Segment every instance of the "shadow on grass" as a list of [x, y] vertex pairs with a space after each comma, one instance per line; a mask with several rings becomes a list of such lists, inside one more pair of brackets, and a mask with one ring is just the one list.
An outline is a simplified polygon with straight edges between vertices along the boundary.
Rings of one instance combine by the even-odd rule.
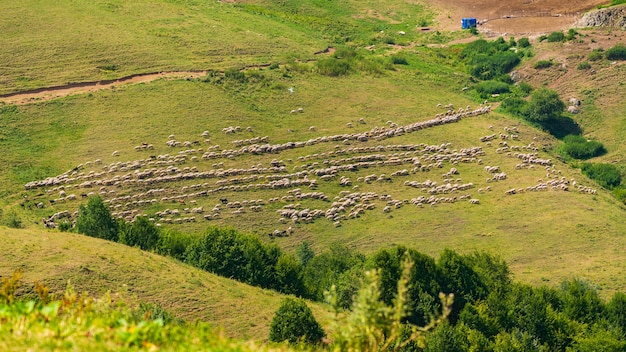
[[566, 135], [582, 135], [582, 130], [578, 124], [571, 118], [566, 116], [560, 116], [556, 118], [551, 119], [538, 123], [539, 126], [555, 137], [559, 139], [563, 139]]

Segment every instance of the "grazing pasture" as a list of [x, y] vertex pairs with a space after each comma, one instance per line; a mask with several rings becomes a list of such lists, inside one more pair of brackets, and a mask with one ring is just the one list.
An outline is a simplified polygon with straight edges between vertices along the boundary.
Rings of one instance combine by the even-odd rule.
[[[79, 205], [90, 195], [100, 194], [116, 216], [132, 221], [136, 215], [146, 215], [162, 226], [195, 233], [209, 225], [231, 225], [292, 250], [305, 239], [320, 251], [339, 242], [368, 251], [391, 244], [409, 244], [434, 255], [447, 246], [459, 251], [488, 250], [500, 252], [511, 264], [518, 278], [529, 282], [558, 281], [573, 272], [591, 278], [609, 291], [622, 288], [620, 255], [607, 256], [624, 227], [618, 220], [622, 211], [607, 193], [549, 153], [557, 142], [532, 128], [450, 92], [447, 99], [428, 92], [437, 82], [419, 79], [400, 81], [398, 71], [373, 81], [367, 74], [334, 79], [306, 73], [285, 79], [268, 69], [254, 73], [264, 75], [275, 88], [260, 88], [253, 84], [217, 84], [205, 81], [161, 81], [21, 107], [6, 114], [16, 133], [28, 123], [29, 139], [8, 140], [9, 156], [38, 147], [42, 152], [30, 154], [30, 168], [15, 168], [2, 182], [28, 188], [8, 197], [21, 202], [38, 226], [43, 226], [42, 218], [58, 222], [71, 221]], [[54, 144], [48, 126], [55, 126], [65, 143]], [[590, 274], [597, 266], [610, 269]], [[590, 257], [581, 262], [581, 251]]]

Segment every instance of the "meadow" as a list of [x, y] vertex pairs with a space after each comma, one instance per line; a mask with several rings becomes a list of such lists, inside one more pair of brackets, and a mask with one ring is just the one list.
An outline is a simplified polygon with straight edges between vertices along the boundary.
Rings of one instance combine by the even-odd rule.
[[[139, 300], [153, 301], [186, 320], [202, 319], [222, 326], [235, 337], [263, 338], [281, 296], [216, 277], [149, 253], [43, 227], [46, 221], [71, 223], [89, 195], [100, 195], [117, 217], [129, 219], [144, 214], [164, 229], [199, 235], [209, 225], [234, 227], [294, 253], [305, 240], [319, 253], [340, 244], [367, 254], [395, 245], [408, 245], [434, 257], [447, 247], [464, 254], [479, 250], [499, 255], [509, 263], [515, 279], [525, 283], [555, 285], [574, 276], [590, 281], [604, 297], [626, 289], [624, 205], [556, 153], [562, 141], [497, 108], [498, 96], [479, 97], [465, 61], [459, 56], [470, 33], [418, 29], [434, 24], [435, 9], [424, 3], [399, 1], [247, 1], [238, 3], [195, 1], [60, 1], [55, 8], [39, 1], [3, 4], [0, 95], [74, 83], [113, 79], [146, 72], [204, 70], [208, 75], [193, 79], [165, 79], [21, 105], [0, 104], [0, 206], [2, 223], [22, 229], [1, 228], [0, 245], [9, 254], [0, 259], [3, 274], [21, 266], [27, 279], [48, 280], [53, 288], [62, 290], [68, 279], [87, 290], [127, 290]], [[564, 94], [579, 93], [585, 109], [575, 118], [584, 128], [584, 135], [605, 143], [609, 153], [595, 160], [623, 165], [624, 105], [609, 90], [623, 88], [617, 83], [624, 66], [598, 62], [593, 80], [571, 69], [568, 77], [557, 64], [536, 74], [533, 64], [574, 43], [533, 43], [519, 70], [534, 70], [529, 80], [536, 86], [549, 85]], [[284, 210], [319, 212], [317, 216], [283, 216]], [[251, 147], [288, 145], [273, 152], [253, 152]], [[408, 126], [436, 120], [433, 126], [408, 131]], [[446, 117], [464, 115], [455, 123], [441, 123]], [[507, 175], [497, 181], [490, 166]], [[320, 320], [326, 308], [314, 306]], [[241, 312], [258, 314], [254, 318], [242, 317]], [[172, 180], [154, 179], [166, 175], [178, 177]], [[356, 164], [365, 157], [374, 164]], [[410, 182], [429, 184], [411, 188]], [[331, 166], [347, 166], [329, 172]]]

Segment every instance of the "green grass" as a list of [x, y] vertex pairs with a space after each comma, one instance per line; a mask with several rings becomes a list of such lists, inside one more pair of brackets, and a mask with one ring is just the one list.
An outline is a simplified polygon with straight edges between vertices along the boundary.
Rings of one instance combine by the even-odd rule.
[[0, 93], [85, 81], [115, 78], [137, 73], [233, 66], [284, 60], [284, 56], [307, 56], [325, 47], [325, 41], [300, 27], [274, 21], [265, 17], [250, 14], [231, 4], [218, 2], [192, 1], [60, 1], [53, 5], [27, 0], [1, 6], [4, 17], [0, 24], [3, 34], [0, 61], [6, 65], [0, 85]]
[[[63, 210], [76, 211], [82, 199], [52, 204], [48, 202], [60, 194], [55, 186], [25, 192], [24, 183], [56, 175], [99, 158], [105, 165], [120, 161], [131, 161], [184, 150], [165, 146], [168, 135], [174, 134], [179, 141], [202, 141], [201, 131], [209, 130], [211, 142], [194, 148], [219, 144], [222, 149], [233, 149], [232, 140], [268, 135], [272, 144], [338, 134], [360, 132], [388, 125], [388, 121], [403, 125], [433, 118], [435, 114], [446, 112], [436, 104], [479, 105], [460, 89], [474, 85], [457, 57], [462, 47], [390, 47], [387, 43], [406, 44], [444, 43], [463, 34], [439, 32], [421, 35], [411, 30], [421, 19], [431, 19], [429, 9], [402, 1], [385, 2], [369, 0], [334, 3], [302, 0], [282, 3], [257, 1], [235, 4], [200, 1], [89, 2], [82, 0], [53, 7], [34, 0], [3, 6], [1, 62], [7, 63], [6, 74], [0, 82], [0, 93], [163, 70], [215, 69], [216, 77], [194, 80], [164, 80], [16, 107], [0, 106], [0, 162], [4, 167], [0, 177], [0, 196], [3, 213], [19, 217], [29, 233], [44, 233], [46, 241], [17, 241], [22, 232], [7, 231], [9, 259], [43, 274], [56, 261], [69, 267], [48, 271], [59, 287], [72, 277], [87, 287], [131, 285], [138, 278], [151, 285], [145, 296], [188, 318], [224, 320], [239, 335], [259, 336], [271, 308], [257, 318], [244, 320], [256, 326], [240, 326], [242, 317], [232, 313], [237, 304], [232, 297], [255, 297], [225, 284], [211, 294], [233, 296], [211, 314], [197, 311], [198, 307], [214, 307], [194, 294], [214, 285], [180, 272], [187, 282], [162, 281], [159, 266], [145, 266], [140, 258], [152, 256], [129, 248], [123, 258], [108, 253], [83, 259], [89, 270], [101, 261], [120, 270], [98, 269], [98, 276], [74, 276], [80, 269], [58, 248], [96, 247], [99, 252], [115, 244], [78, 244], [83, 238], [41, 231], [41, 218]], [[519, 159], [496, 153], [497, 139], [490, 148], [478, 138], [517, 125], [521, 141], [509, 141], [509, 145], [537, 144], [539, 157], [555, 159], [558, 141], [510, 117], [495, 112], [444, 126], [436, 127], [382, 141], [325, 143], [275, 154], [189, 162], [179, 167], [196, 166], [200, 171], [268, 165], [273, 158], [284, 160], [289, 173], [322, 166], [328, 157], [318, 156], [306, 161], [297, 158], [342, 148], [397, 144], [451, 144], [451, 150], [482, 145], [486, 153], [481, 164], [457, 164], [462, 181], [477, 185], [467, 193], [480, 200], [480, 206], [462, 202], [419, 208], [409, 205], [383, 214], [384, 201], [376, 200], [377, 208], [336, 228], [324, 217], [311, 224], [280, 224], [276, 211], [294, 200], [268, 204], [260, 211], [238, 216], [225, 210], [222, 219], [211, 224], [231, 226], [258, 234], [267, 241], [267, 233], [293, 225], [294, 235], [274, 240], [289, 252], [306, 239], [319, 252], [338, 242], [368, 253], [393, 244], [407, 244], [434, 256], [447, 247], [463, 252], [486, 250], [503, 255], [520, 281], [534, 283], [584, 276], [608, 292], [625, 289], [624, 264], [624, 207], [602, 189], [595, 195], [553, 191], [505, 196], [509, 188], [531, 186], [548, 177], [544, 168], [516, 170]], [[579, 118], [587, 134], [602, 142], [610, 152], [600, 160], [622, 162], [625, 128], [621, 114], [626, 108], [617, 95], [604, 94], [583, 99], [585, 107]], [[358, 47], [372, 46], [364, 61], [389, 60], [398, 53], [406, 55], [406, 65], [398, 65], [369, 74], [363, 68], [342, 77], [325, 77], [316, 73], [313, 52], [341, 44]], [[358, 176], [389, 174], [411, 165], [389, 166], [343, 173], [364, 191], [390, 194], [394, 199], [405, 200], [427, 194], [402, 184], [407, 180], [443, 182], [442, 174], [453, 166], [445, 162], [444, 168], [393, 179], [392, 183], [358, 183]], [[152, 215], [159, 210], [203, 205], [208, 210], [223, 197], [233, 201], [286, 196], [288, 189], [217, 193], [193, 203], [161, 202], [135, 210]], [[215, 189], [217, 179], [135, 187], [123, 185], [109, 188], [118, 196], [130, 196], [162, 186], [168, 195], [181, 195], [184, 187], [204, 182]], [[245, 72], [246, 80], [222, 79], [218, 71], [269, 62], [280, 63], [277, 68]], [[555, 160], [555, 175], [595, 188], [599, 187], [568, 165]], [[509, 175], [506, 181], [491, 184], [493, 191], [478, 194], [478, 188], [487, 187], [485, 165], [497, 165]], [[318, 190], [333, 199], [348, 189], [334, 182], [319, 181]], [[199, 233], [208, 223], [203, 220], [175, 227], [183, 232]], [[327, 209], [330, 202], [301, 200], [302, 207]], [[99, 187], [86, 189], [68, 183], [66, 193], [99, 192]], [[226, 126], [242, 126], [242, 132], [227, 136], [220, 131]], [[155, 145], [155, 150], [136, 152], [133, 148], [145, 142]], [[78, 241], [49, 247], [57, 236]], [[91, 164], [78, 171], [102, 172], [102, 166]], [[106, 174], [122, 177], [135, 169]], [[289, 113], [300, 107], [305, 113]]]
[[[423, 5], [409, 4], [399, 1], [385, 3], [386, 12], [378, 13], [379, 1], [334, 4], [315, 1], [304, 1], [281, 3], [269, 2], [231, 3], [194, 0], [186, 1], [72, 1], [62, 0], [53, 7], [39, 1], [27, 0], [16, 3], [0, 5], [4, 17], [0, 24], [2, 32], [0, 60], [5, 65], [0, 83], [0, 94], [77, 82], [117, 78], [133, 74], [159, 71], [238, 67], [263, 63], [284, 62], [291, 58], [311, 58], [313, 53], [333, 45], [351, 43], [362, 45], [379, 43], [378, 33], [386, 30], [397, 42], [408, 44], [422, 35], [414, 31], [418, 22], [431, 21], [432, 13]], [[398, 35], [403, 30], [407, 35]]]
[[[294, 87], [294, 92], [255, 85], [216, 85], [200, 81], [162, 81], [84, 96], [71, 97], [54, 102], [19, 107], [12, 122], [33, 135], [24, 142], [18, 137], [6, 141], [6, 155], [15, 155], [19, 150], [33, 148], [41, 139], [60, 142], [47, 144], [44, 154], [30, 154], [31, 164], [49, 163], [58, 170], [46, 175], [52, 176], [84, 162], [101, 158], [104, 164], [147, 157], [151, 154], [178, 153], [164, 144], [171, 132], [179, 141], [199, 139], [201, 131], [208, 130], [213, 143], [232, 149], [231, 140], [268, 135], [272, 143], [305, 140], [318, 136], [352, 132], [385, 125], [389, 119], [401, 125], [430, 118], [441, 110], [436, 107], [437, 102], [453, 102], [458, 106], [475, 103], [460, 98], [439, 82], [430, 80], [430, 73], [409, 75], [416, 67], [411, 66], [381, 77], [356, 74], [336, 79], [310, 74], [291, 74], [290, 78], [282, 77], [280, 71], [262, 71], [271, 82]], [[547, 175], [545, 169], [515, 170], [518, 159], [510, 158], [479, 142], [479, 136], [502, 132], [505, 126], [518, 125], [521, 141], [510, 144], [524, 145], [533, 142], [553, 149], [557, 141], [501, 114], [491, 113], [454, 124], [428, 129], [387, 140], [381, 144], [427, 143], [437, 145], [449, 141], [455, 149], [482, 145], [487, 153], [483, 158], [484, 165], [498, 165], [510, 176], [507, 181], [491, 184], [493, 192], [478, 195], [477, 188], [485, 187], [487, 174], [479, 164], [457, 164], [463, 182], [473, 182], [477, 187], [467, 192], [482, 201], [480, 206], [471, 206], [465, 202], [420, 209], [407, 205], [388, 214], [383, 213], [384, 202], [377, 202], [379, 207], [356, 220], [346, 221], [337, 230], [328, 219], [318, 219], [314, 224], [295, 224], [293, 236], [274, 240], [289, 251], [305, 240], [310, 241], [319, 252], [338, 242], [368, 252], [393, 244], [408, 244], [434, 256], [447, 246], [459, 251], [486, 250], [502, 254], [521, 281], [539, 283], [546, 277], [555, 283], [572, 276], [585, 276], [609, 291], [622, 289], [626, 279], [619, 276], [624, 257], [614, 251], [625, 228], [620, 218], [623, 211], [605, 191], [596, 196], [568, 192], [533, 193], [505, 196], [504, 192], [510, 188], [532, 186]], [[392, 173], [407, 166], [367, 169], [345, 174], [364, 191], [390, 194], [396, 199], [409, 199], [426, 193], [402, 185], [405, 180], [444, 180], [440, 175], [452, 166], [446, 163], [444, 168], [370, 185], [357, 182], [358, 177], [370, 174]], [[224, 162], [224, 168], [250, 167], [259, 163], [266, 165], [275, 158], [284, 160], [289, 171], [300, 171], [302, 165], [323, 159], [299, 162], [298, 157], [333, 150], [336, 143], [327, 143], [274, 155], [248, 156], [184, 164], [203, 170], [213, 169], [213, 163]], [[244, 231], [257, 233], [263, 238], [274, 229], [288, 226], [279, 223], [276, 211], [289, 201], [266, 205], [261, 213], [248, 212], [242, 217], [223, 211], [223, 219], [211, 223], [234, 226]], [[265, 199], [286, 195], [286, 190], [244, 192], [225, 192], [197, 199], [198, 204], [211, 209], [223, 196], [230, 200]], [[22, 212], [27, 224], [61, 210], [75, 210], [81, 201], [75, 201]], [[28, 178], [12, 167], [2, 181], [8, 189], [17, 190]], [[556, 167], [567, 178], [597, 188], [576, 170], [557, 162]], [[318, 190], [332, 198], [344, 189], [335, 182], [320, 181]], [[178, 195], [182, 187], [202, 182], [214, 184], [216, 180], [192, 181], [161, 185]], [[196, 222], [176, 227], [183, 231], [197, 233], [210, 223], [201, 220]], [[192, 206], [166, 202], [144, 209], [149, 215], [159, 210]], [[74, 130], [59, 129], [54, 139], [44, 126], [75, 123]], [[118, 187], [116, 191], [118, 196], [146, 192], [147, 188]], [[303, 199], [302, 208], [328, 208], [330, 203]], [[35, 202], [57, 197], [56, 192], [39, 196], [37, 190], [25, 193]], [[220, 129], [230, 125], [241, 125], [245, 130], [233, 136], [223, 134]], [[155, 151], [135, 152], [133, 147], [144, 142], [155, 144]], [[21, 192], [12, 191], [4, 200], [9, 204], [17, 204]], [[67, 189], [68, 193], [77, 194], [98, 189]], [[303, 106], [304, 114], [290, 114], [289, 110]], [[350, 146], [375, 146], [381, 142], [371, 141]], [[112, 150], [120, 150], [121, 157], [111, 157]], [[356, 117], [363, 117], [367, 124], [359, 125]], [[549, 154], [540, 151], [540, 157], [549, 158]], [[88, 166], [84, 171], [100, 169]], [[347, 129], [348, 121], [356, 127]], [[308, 131], [313, 124], [317, 131]], [[244, 131], [251, 125], [253, 132]]]
[[[23, 271], [22, 294], [34, 295], [32, 283], [37, 280], [50, 288], [52, 292], [63, 293], [69, 282], [78, 293], [86, 292], [98, 297], [110, 291], [114, 300], [121, 297], [133, 305], [142, 302], [158, 304], [174, 316], [190, 323], [201, 321], [209, 323], [218, 330], [222, 329], [227, 336], [261, 341], [267, 339], [271, 319], [284, 296], [273, 291], [259, 289], [185, 265], [175, 260], [122, 245], [81, 235], [49, 232], [44, 230], [18, 230], [1, 227], [0, 241], [6, 254], [0, 258], [0, 274], [10, 276], [17, 268]], [[325, 306], [318, 304], [309, 304], [320, 323], [328, 323], [331, 313]]]

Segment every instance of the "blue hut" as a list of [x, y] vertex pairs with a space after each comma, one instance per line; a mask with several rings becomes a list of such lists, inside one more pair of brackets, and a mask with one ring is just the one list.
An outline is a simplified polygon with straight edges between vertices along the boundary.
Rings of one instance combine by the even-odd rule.
[[477, 25], [477, 21], [476, 18], [462, 18], [462, 29], [467, 29], [478, 26]]

